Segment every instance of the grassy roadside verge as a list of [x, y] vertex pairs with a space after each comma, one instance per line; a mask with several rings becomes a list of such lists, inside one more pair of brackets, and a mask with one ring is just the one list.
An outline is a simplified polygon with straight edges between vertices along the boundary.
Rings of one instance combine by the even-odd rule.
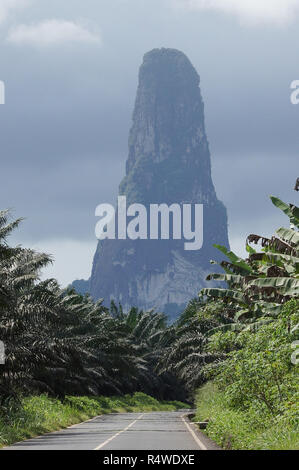
[[298, 429], [295, 424], [287, 420], [272, 419], [268, 417], [255, 415], [251, 412], [244, 412], [235, 409], [229, 408], [222, 394], [213, 383], [208, 383], [199, 390], [196, 401], [197, 408], [196, 421], [204, 421], [209, 419], [209, 423], [206, 432], [206, 434], [223, 448], [227, 450], [299, 450], [298, 433]]
[[24, 398], [19, 406], [14, 405], [7, 408], [0, 415], [0, 448], [14, 443], [20, 441], [50, 432], [56, 431], [81, 422], [102, 414], [121, 412], [173, 411], [184, 408], [189, 408], [188, 405], [178, 402], [160, 402], [153, 398], [142, 393], [136, 393], [132, 396], [128, 395], [121, 397], [67, 397], [63, 402], [57, 399], [50, 398], [45, 395]]

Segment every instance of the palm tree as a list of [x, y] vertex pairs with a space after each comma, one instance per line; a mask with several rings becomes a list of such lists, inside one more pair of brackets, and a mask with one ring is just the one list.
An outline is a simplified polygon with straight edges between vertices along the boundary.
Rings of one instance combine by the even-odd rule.
[[95, 302], [87, 295], [83, 296], [70, 289], [63, 291], [54, 279], [40, 281], [40, 271], [53, 261], [50, 256], [19, 247], [11, 249], [6, 242], [7, 237], [19, 224], [20, 220], [8, 224], [8, 212], [1, 212], [0, 219], [0, 338], [6, 345], [6, 361], [4, 366], [0, 366], [0, 396], [2, 400], [20, 393], [34, 393], [47, 392], [55, 396], [63, 397], [68, 394], [77, 395], [121, 394], [142, 391], [163, 398], [176, 387], [176, 380], [168, 372], [161, 376], [155, 370], [159, 358], [172, 337], [164, 315], [153, 312], [143, 312], [133, 308], [126, 314], [112, 303], [110, 310], [103, 306], [103, 301]]
[[232, 321], [225, 311], [223, 314], [223, 306], [214, 302], [205, 302], [201, 299], [193, 299], [188, 305], [176, 324], [172, 328], [172, 332], [173, 338], [166, 349], [164, 350], [159, 362], [159, 368], [160, 372], [170, 371], [184, 383], [189, 393], [192, 392], [206, 381], [205, 372], [206, 365], [216, 362], [224, 361], [225, 355], [212, 353], [208, 352], [209, 336], [211, 331], [223, 324], [230, 324]]

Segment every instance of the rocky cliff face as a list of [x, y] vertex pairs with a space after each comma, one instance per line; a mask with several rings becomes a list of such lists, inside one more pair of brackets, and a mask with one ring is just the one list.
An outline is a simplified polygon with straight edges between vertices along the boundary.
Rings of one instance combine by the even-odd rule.
[[119, 194], [127, 197], [128, 204], [139, 203], [149, 206], [149, 204], [200, 203], [204, 204], [204, 247], [198, 251], [184, 251], [184, 241], [176, 240], [106, 240], [99, 242], [94, 259], [92, 274], [90, 282], [91, 293], [94, 298], [104, 298], [107, 304], [112, 298], [128, 307], [133, 305], [145, 309], [156, 308], [162, 311], [174, 311], [183, 306], [207, 284], [205, 279], [210, 270], [210, 259], [218, 259], [217, 251], [212, 246], [214, 242], [228, 246], [226, 209], [217, 198], [211, 176], [211, 165], [209, 147], [205, 130], [204, 107], [199, 86], [200, 79], [196, 71], [186, 56], [180, 51], [169, 49], [156, 49], [146, 54], [140, 70], [139, 81], [132, 126], [129, 139], [129, 154], [126, 167], [126, 175], [119, 188]]

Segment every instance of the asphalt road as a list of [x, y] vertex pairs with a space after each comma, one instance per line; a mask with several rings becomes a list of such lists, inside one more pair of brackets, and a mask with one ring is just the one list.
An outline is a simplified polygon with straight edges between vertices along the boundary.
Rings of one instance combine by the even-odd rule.
[[81, 424], [73, 426], [67, 429], [22, 442], [5, 449], [8, 450], [95, 450], [99, 451], [120, 450], [209, 450], [215, 448], [209, 439], [197, 431], [197, 427], [189, 422], [185, 416], [185, 412], [155, 412], [151, 413], [132, 413], [103, 415]]

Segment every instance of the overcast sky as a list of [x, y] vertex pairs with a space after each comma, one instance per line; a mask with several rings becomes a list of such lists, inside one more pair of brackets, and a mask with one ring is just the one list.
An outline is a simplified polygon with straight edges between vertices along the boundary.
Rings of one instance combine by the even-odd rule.
[[94, 210], [98, 204], [115, 200], [127, 157], [127, 142], [137, 85], [138, 70], [145, 52], [157, 47], [173, 47], [185, 52], [199, 72], [206, 113], [206, 124], [212, 157], [213, 176], [218, 196], [228, 208], [231, 247], [240, 253], [247, 233], [270, 234], [287, 220], [271, 205], [268, 196], [273, 193], [289, 202], [297, 200], [293, 188], [298, 171], [299, 133], [298, 129], [299, 107], [290, 103], [290, 83], [299, 77], [299, 0], [71, 0], [0, 0], [0, 79], [6, 84], [6, 104], [0, 107], [1, 146], [0, 208], [13, 208], [13, 216], [25, 216], [26, 220], [13, 238], [13, 242], [40, 249], [53, 254], [56, 259], [55, 265], [47, 274], [58, 278], [64, 285], [76, 278], [89, 278], [93, 253], [96, 247]]

